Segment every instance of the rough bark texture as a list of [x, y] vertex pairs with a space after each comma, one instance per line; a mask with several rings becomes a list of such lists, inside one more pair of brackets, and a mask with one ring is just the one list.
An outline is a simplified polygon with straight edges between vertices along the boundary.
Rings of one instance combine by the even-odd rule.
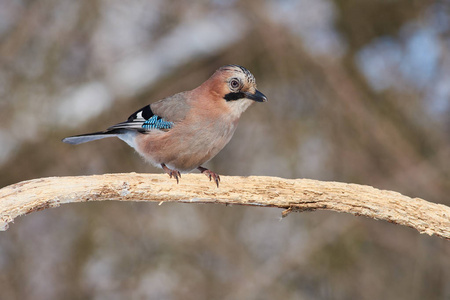
[[223, 176], [219, 189], [203, 175], [185, 174], [178, 185], [165, 174], [111, 174], [74, 177], [55, 177], [30, 180], [11, 185], [0, 189], [0, 230], [6, 230], [9, 223], [19, 216], [51, 207], [56, 207], [64, 203], [111, 200], [128, 201], [137, 201], [207, 203], [215, 203], [284, 208], [283, 217], [293, 211], [298, 211], [322, 209], [349, 213], [386, 221], [415, 228], [421, 233], [439, 236], [450, 240], [450, 207], [428, 202], [418, 198], [411, 198], [392, 191], [381, 190], [362, 185], [301, 179], [291, 180], [273, 177], [233, 177]]

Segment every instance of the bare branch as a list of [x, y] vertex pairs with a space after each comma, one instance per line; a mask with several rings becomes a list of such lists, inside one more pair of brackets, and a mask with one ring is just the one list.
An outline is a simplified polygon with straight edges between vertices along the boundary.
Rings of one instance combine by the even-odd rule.
[[450, 239], [450, 207], [428, 202], [418, 198], [410, 198], [399, 193], [362, 185], [301, 179], [291, 180], [273, 177], [223, 177], [219, 188], [208, 182], [204, 175], [184, 174], [179, 185], [164, 174], [131, 174], [111, 174], [75, 177], [54, 177], [30, 180], [11, 185], [0, 189], [0, 230], [6, 230], [9, 223], [19, 216], [51, 207], [56, 207], [64, 203], [111, 200], [198, 203], [215, 203], [284, 208], [283, 217], [293, 211], [308, 211], [320, 209], [344, 212], [416, 228], [420, 233], [424, 233]]

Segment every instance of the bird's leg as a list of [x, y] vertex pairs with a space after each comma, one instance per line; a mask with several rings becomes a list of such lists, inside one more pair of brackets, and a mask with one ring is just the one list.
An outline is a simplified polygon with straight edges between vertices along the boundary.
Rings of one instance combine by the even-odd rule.
[[202, 173], [209, 177], [210, 181], [211, 181], [213, 178], [216, 184], [218, 188], [219, 187], [220, 177], [219, 175], [201, 166], [200, 165], [197, 169]]
[[181, 175], [179, 171], [170, 169], [163, 163], [162, 162], [161, 166], [166, 173], [172, 178], [172, 175], [177, 181], [177, 185], [179, 182], [179, 178], [181, 178]]

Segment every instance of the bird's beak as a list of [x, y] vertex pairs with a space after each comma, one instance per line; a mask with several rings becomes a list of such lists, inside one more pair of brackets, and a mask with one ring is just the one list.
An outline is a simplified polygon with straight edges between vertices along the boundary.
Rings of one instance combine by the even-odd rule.
[[268, 101], [266, 96], [264, 94], [257, 90], [256, 89], [254, 94], [252, 94], [247, 92], [246, 94], [245, 92], [246, 98], [259, 102], [266, 102]]

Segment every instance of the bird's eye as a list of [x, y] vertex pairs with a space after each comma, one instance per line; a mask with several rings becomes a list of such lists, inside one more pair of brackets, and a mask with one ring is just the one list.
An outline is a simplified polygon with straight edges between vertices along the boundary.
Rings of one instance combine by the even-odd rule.
[[233, 90], [237, 90], [240, 86], [240, 84], [239, 80], [234, 78], [234, 79], [231, 80], [229, 84], [230, 84], [230, 86]]

